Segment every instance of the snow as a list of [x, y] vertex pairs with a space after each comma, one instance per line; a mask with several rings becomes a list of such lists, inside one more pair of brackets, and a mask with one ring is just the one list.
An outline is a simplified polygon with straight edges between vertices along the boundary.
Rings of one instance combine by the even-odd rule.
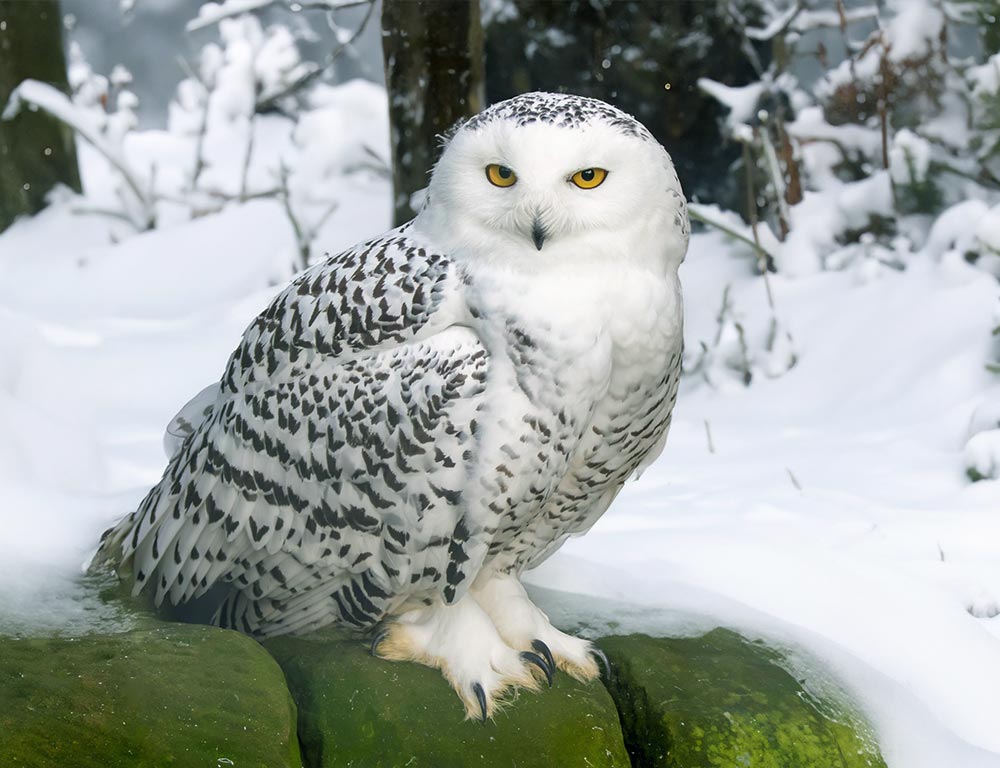
[[918, 184], [926, 182], [931, 160], [931, 147], [929, 142], [908, 129], [902, 129], [893, 138], [889, 154], [890, 166], [890, 174], [894, 183], [903, 186]]
[[982, 99], [1000, 92], [1000, 52], [990, 57], [985, 64], [969, 68], [966, 73], [973, 89], [973, 95], [977, 98]]
[[963, 254], [972, 250], [977, 245], [976, 232], [977, 224], [986, 217], [989, 207], [984, 201], [972, 199], [961, 202], [947, 209], [938, 216], [929, 232], [926, 245], [927, 252], [934, 256], [940, 256], [951, 249]]
[[888, 4], [891, 15], [886, 34], [890, 45], [888, 55], [890, 60], [896, 62], [915, 61], [932, 55], [940, 44], [946, 21], [945, 16], [938, 3], [928, 0], [889, 0]]
[[970, 472], [974, 472], [980, 477], [996, 480], [1000, 480], [1000, 428], [981, 432], [972, 436], [966, 445], [964, 453], [965, 463]]
[[975, 236], [977, 241], [987, 250], [1000, 254], [1000, 204], [991, 209], [979, 220], [978, 224], [975, 228]]
[[[826, 189], [793, 208], [797, 238], [781, 243], [762, 225], [763, 242], [782, 262], [783, 274], [770, 276], [773, 311], [743, 224], [703, 205], [698, 210], [733, 228], [743, 241], [696, 233], [683, 269], [688, 350], [739, 342], [749, 350], [750, 387], [725, 364], [684, 381], [666, 451], [638, 482], [629, 484], [604, 518], [528, 576], [545, 608], [559, 619], [601, 631], [688, 633], [722, 624], [787, 649], [791, 667], [815, 691], [846, 691], [872, 721], [891, 768], [1000, 766], [1000, 554], [1000, 479], [969, 483], [966, 464], [997, 467], [1000, 378], [987, 371], [999, 285], [991, 276], [951, 255], [964, 248], [984, 206], [954, 207], [933, 229], [924, 249], [859, 243], [860, 257], [843, 259], [841, 271], [818, 271], [840, 230], [862, 226], [867, 214], [892, 210], [888, 171], [859, 183], [825, 179]], [[289, 277], [297, 243], [278, 199], [232, 200], [200, 216], [159, 217], [160, 227], [137, 235], [115, 220], [77, 210], [112, 184], [107, 159], [81, 146], [86, 199], [59, 192], [48, 209], [0, 234], [0, 607], [0, 632], [76, 632], [118, 621], [78, 576], [101, 531], [135, 506], [163, 469], [162, 429], [181, 406], [218, 376], [243, 329]], [[310, 113], [295, 127], [283, 120], [259, 120], [249, 179], [262, 185], [280, 162], [294, 170], [301, 196], [316, 189], [338, 206], [317, 234], [318, 251], [334, 252], [389, 227], [390, 183], [364, 163], [388, 155], [383, 92], [370, 85], [316, 91]], [[189, 134], [131, 133], [123, 149], [132, 168], [158, 167], [164, 184], [191, 164], [197, 126]], [[208, 179], [225, 186], [241, 166], [246, 142], [244, 123], [219, 119], [210, 130]], [[62, 108], [49, 93], [31, 85], [21, 96]], [[870, 254], [905, 255], [905, 269], [891, 268]], [[729, 307], [723, 332], [717, 323], [724, 290]], [[178, 113], [199, 112], [197, 98]]]
[[699, 78], [698, 83], [699, 88], [728, 108], [727, 122], [731, 125], [750, 123], [755, 115], [760, 99], [765, 87], [763, 83], [758, 81], [741, 87], [731, 87], [707, 78]]

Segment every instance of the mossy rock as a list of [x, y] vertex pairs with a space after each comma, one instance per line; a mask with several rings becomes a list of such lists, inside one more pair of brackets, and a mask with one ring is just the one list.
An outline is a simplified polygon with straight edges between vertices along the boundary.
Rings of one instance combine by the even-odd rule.
[[299, 735], [306, 764], [314, 768], [468, 768], [474, 766], [521, 768], [561, 766], [625, 767], [630, 766], [613, 700], [601, 683], [581, 684], [563, 673], [557, 674], [553, 688], [520, 693], [510, 706], [486, 724], [464, 720], [464, 706], [438, 671], [414, 663], [394, 662], [371, 657], [364, 643], [334, 630], [326, 630], [302, 637], [269, 639], [265, 644], [283, 668], [299, 711]]
[[193, 767], [276, 768], [301, 766], [296, 735], [296, 712], [279, 667], [257, 642], [239, 633], [206, 626], [143, 622], [143, 628], [116, 634], [97, 634], [74, 638], [0, 638], [0, 763], [6, 768], [17, 766], [93, 768]]
[[[780, 666], [781, 656], [761, 644], [753, 643], [727, 630], [718, 629], [698, 638], [664, 639], [638, 635], [607, 637], [597, 643], [611, 659], [613, 670], [610, 687], [618, 707], [633, 766], [642, 768], [884, 768], [884, 761], [860, 717], [850, 715], [847, 707], [835, 702], [817, 702], [805, 691], [796, 679]], [[841, 713], [834, 718], [824, 713], [833, 711]]]

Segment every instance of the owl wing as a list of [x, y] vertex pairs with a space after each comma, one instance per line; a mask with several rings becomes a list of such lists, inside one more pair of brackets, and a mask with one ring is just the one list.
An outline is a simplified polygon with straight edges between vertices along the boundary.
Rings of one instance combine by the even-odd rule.
[[216, 389], [198, 396], [195, 411], [204, 418], [186, 434], [161, 479], [135, 512], [106, 534], [102, 549], [106, 557], [132, 563], [136, 592], [152, 582], [156, 601], [185, 602], [221, 581], [237, 586], [238, 594], [223, 607], [220, 623], [269, 634], [307, 629], [337, 618], [360, 627], [369, 626], [402, 596], [442, 589], [463, 566], [464, 516], [463, 490], [474, 445], [475, 418], [485, 393], [488, 363], [487, 351], [472, 330], [456, 325], [459, 281], [447, 258], [431, 253], [398, 231], [311, 268], [284, 290], [247, 330]]

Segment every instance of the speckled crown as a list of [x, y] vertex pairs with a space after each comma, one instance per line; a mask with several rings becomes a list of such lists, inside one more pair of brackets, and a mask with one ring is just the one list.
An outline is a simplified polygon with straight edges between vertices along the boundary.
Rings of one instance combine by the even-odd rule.
[[632, 116], [613, 106], [597, 99], [569, 94], [561, 94], [542, 92], [530, 92], [492, 105], [463, 124], [461, 128], [477, 130], [492, 122], [500, 120], [512, 120], [520, 127], [538, 122], [566, 128], [578, 128], [589, 123], [598, 122], [612, 126], [627, 135], [650, 141], [655, 141], [647, 129]]

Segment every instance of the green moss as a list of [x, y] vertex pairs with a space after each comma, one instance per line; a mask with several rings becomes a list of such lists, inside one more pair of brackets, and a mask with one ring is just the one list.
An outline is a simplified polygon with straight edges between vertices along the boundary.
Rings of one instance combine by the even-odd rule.
[[698, 638], [659, 639], [638, 635], [605, 638], [599, 643], [614, 663], [611, 690], [618, 706], [633, 766], [644, 768], [884, 768], [884, 761], [859, 718], [851, 722], [826, 716], [795, 679], [778, 664], [780, 657], [773, 651], [720, 628]]
[[306, 764], [314, 768], [391, 768], [465, 768], [469, 766], [501, 766], [511, 768], [564, 766], [623, 767], [629, 765], [614, 703], [601, 683], [580, 684], [564, 674], [558, 674], [554, 687], [537, 693], [522, 692], [511, 706], [486, 725], [464, 720], [464, 707], [438, 671], [412, 663], [392, 662], [371, 657], [362, 642], [330, 630], [299, 638], [278, 638], [265, 644], [282, 666], [299, 710], [299, 735]]
[[296, 733], [296, 712], [279, 667], [256, 642], [238, 633], [204, 626], [163, 624], [118, 634], [92, 635], [76, 638], [0, 638], [0, 751], [4, 768], [19, 766], [97, 768], [172, 766], [298, 767], [300, 763]]

